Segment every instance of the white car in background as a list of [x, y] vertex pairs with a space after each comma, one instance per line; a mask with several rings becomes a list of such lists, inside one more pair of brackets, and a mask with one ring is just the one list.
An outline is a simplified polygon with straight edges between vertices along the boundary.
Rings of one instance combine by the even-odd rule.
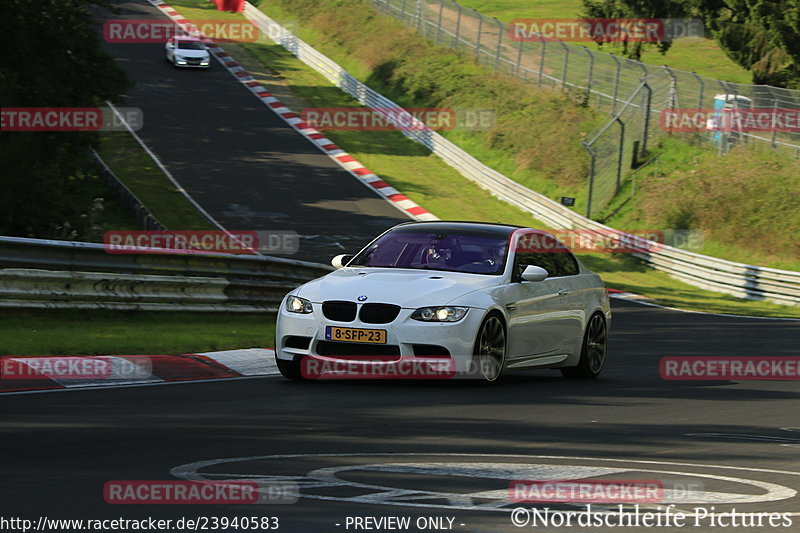
[[[337, 270], [292, 290], [281, 302], [277, 316], [275, 356], [278, 368], [287, 379], [302, 380], [309, 362], [353, 361], [362, 358], [385, 366], [405, 360], [439, 358], [453, 365], [456, 374], [495, 382], [503, 371], [537, 368], [557, 368], [567, 377], [594, 378], [603, 370], [611, 311], [607, 292], [601, 278], [586, 267], [562, 244], [546, 231], [480, 222], [408, 222], [389, 229], [355, 255], [338, 255], [331, 261]], [[546, 249], [535, 244], [550, 239]]]
[[210, 54], [206, 46], [202, 40], [198, 38], [189, 36], [174, 36], [169, 39], [165, 45], [166, 60], [170, 62], [177, 67], [203, 68], [206, 69], [210, 67]]

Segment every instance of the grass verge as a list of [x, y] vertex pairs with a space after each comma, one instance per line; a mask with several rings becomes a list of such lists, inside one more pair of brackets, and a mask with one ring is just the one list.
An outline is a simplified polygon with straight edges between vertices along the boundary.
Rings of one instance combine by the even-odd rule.
[[121, 181], [130, 189], [160, 222], [170, 229], [177, 230], [193, 230], [216, 229], [175, 187], [174, 185], [128, 132], [103, 132], [101, 136], [101, 144], [98, 153], [117, 177]]
[[[641, 62], [655, 66], [668, 65], [672, 68], [737, 83], [747, 84], [752, 83], [752, 74], [729, 58], [715, 40], [701, 37], [687, 37], [675, 40], [670, 48], [665, 54], [661, 54], [654, 46], [645, 47]], [[507, 23], [516, 18], [554, 18], [573, 19], [579, 17], [582, 6], [581, 0], [458, 0], [462, 6], [474, 9], [484, 15], [498, 18], [501, 21]], [[619, 54], [619, 49], [609, 45], [601, 46], [591, 43], [578, 43], [591, 49]]]
[[105, 355], [109, 354], [146, 355], [189, 353], [253, 347], [274, 347], [275, 316], [271, 314], [117, 311], [41, 310], [0, 310], [0, 355]]

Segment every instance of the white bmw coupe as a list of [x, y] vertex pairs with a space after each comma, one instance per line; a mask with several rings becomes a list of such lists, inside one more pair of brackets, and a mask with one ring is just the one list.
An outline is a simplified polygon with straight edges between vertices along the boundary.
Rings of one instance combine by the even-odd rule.
[[381, 234], [356, 255], [338, 255], [331, 261], [337, 270], [292, 290], [281, 303], [277, 316], [275, 356], [278, 368], [285, 377], [296, 380], [308, 378], [306, 368], [340, 369], [340, 374], [353, 366], [331, 364], [361, 361], [383, 368], [410, 362], [445, 362], [455, 371], [448, 376], [469, 376], [495, 382], [504, 371], [537, 368], [558, 368], [566, 377], [593, 378], [599, 375], [605, 362], [608, 330], [611, 316], [609, 299], [601, 278], [582, 264], [563, 244], [544, 231], [516, 226], [468, 222], [405, 222]]

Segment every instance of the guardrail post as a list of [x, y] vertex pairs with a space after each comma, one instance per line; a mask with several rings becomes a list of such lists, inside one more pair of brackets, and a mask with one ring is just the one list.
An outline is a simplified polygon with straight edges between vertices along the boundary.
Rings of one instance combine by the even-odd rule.
[[497, 23], [498, 29], [498, 35], [497, 50], [495, 58], [494, 70], [497, 71], [499, 67], [499, 62], [502, 49], [502, 43], [504, 30], [503, 23], [499, 21], [496, 17], [493, 17], [495, 22]]

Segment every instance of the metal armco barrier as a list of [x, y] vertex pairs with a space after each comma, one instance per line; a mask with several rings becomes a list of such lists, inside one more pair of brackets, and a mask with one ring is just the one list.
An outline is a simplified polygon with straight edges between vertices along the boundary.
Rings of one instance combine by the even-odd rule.
[[[655, 269], [663, 271], [675, 278], [701, 288], [754, 300], [764, 300], [787, 305], [800, 305], [800, 272], [782, 270], [737, 263], [685, 251], [674, 247], [658, 245], [660, 250], [650, 254], [634, 254]], [[563, 229], [584, 229], [611, 232], [615, 230], [584, 217], [548, 198], [517, 183], [483, 164], [448, 140], [420, 123], [420, 128], [403, 128], [399, 130], [407, 137], [424, 145], [467, 178], [505, 202], [521, 208], [552, 228]], [[363, 104], [374, 109], [393, 109], [402, 115], [402, 108], [356, 79], [336, 63], [303, 41], [251, 4], [246, 2], [244, 13], [259, 29], [302, 61]]]
[[27, 308], [70, 308], [207, 311], [274, 312], [283, 296], [294, 287], [332, 271], [330, 266], [290, 259], [226, 254], [173, 254], [153, 253], [131, 254], [108, 254], [100, 244], [5, 237], [0, 237], [0, 307]]

